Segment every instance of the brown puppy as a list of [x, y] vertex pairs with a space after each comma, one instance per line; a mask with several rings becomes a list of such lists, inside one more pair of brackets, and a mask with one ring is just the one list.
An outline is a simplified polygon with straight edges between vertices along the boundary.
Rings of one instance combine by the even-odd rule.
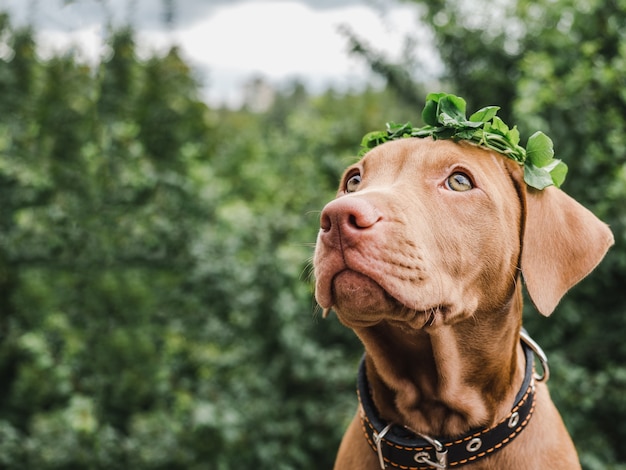
[[[353, 329], [365, 346], [365, 386], [360, 391], [361, 405], [341, 444], [334, 469], [425, 468], [520, 469], [580, 469], [576, 451], [544, 384], [528, 377], [527, 355], [519, 340], [522, 320], [522, 275], [534, 304], [543, 315], [550, 315], [563, 295], [598, 264], [614, 241], [610, 230], [589, 211], [554, 186], [541, 191], [526, 187], [521, 166], [503, 156], [468, 143], [411, 138], [386, 143], [372, 150], [358, 163], [346, 170], [336, 199], [324, 207], [314, 260], [317, 302], [325, 309], [334, 309], [342, 323]], [[487, 436], [489, 431], [503, 421], [511, 430], [505, 435]], [[377, 418], [364, 417], [363, 402], [369, 400]], [[520, 395], [527, 397], [527, 411], [516, 408]], [[393, 440], [401, 428], [411, 430]], [[407, 454], [395, 458], [394, 451]]]

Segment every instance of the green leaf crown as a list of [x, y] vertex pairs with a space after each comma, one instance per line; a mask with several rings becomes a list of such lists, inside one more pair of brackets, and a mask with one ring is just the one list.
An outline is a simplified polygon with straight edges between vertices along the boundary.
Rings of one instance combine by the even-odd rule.
[[567, 175], [567, 165], [560, 160], [554, 158], [553, 142], [547, 135], [538, 131], [528, 138], [526, 148], [519, 145], [520, 136], [516, 126], [510, 128], [497, 116], [498, 106], [483, 107], [466, 119], [466, 100], [453, 94], [439, 93], [432, 93], [427, 96], [422, 115], [425, 127], [413, 128], [411, 123], [399, 124], [391, 122], [386, 124], [386, 131], [375, 131], [367, 134], [362, 138], [360, 155], [385, 142], [410, 137], [441, 139], [466, 140], [495, 151], [517, 162], [524, 167], [524, 179], [527, 185], [540, 190], [552, 185], [560, 187]]

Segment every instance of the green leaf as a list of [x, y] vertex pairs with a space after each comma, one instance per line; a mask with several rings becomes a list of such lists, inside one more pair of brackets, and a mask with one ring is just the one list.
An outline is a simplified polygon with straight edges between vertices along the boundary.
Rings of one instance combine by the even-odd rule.
[[527, 157], [532, 164], [538, 167], [544, 167], [552, 161], [554, 156], [553, 143], [551, 139], [542, 132], [538, 131], [529, 138], [527, 143], [526, 150]]
[[499, 117], [495, 116], [494, 116], [491, 123], [486, 130], [497, 133], [501, 135], [506, 136], [509, 131], [510, 131], [508, 127]]
[[506, 136], [509, 141], [515, 146], [517, 146], [518, 145], [520, 140], [520, 135], [516, 125], [513, 128], [509, 130]]
[[387, 123], [387, 131], [389, 139], [401, 138], [403, 137], [410, 136], [412, 131], [412, 126], [410, 122], [403, 124], [399, 124], [391, 122], [392, 123]]
[[551, 177], [553, 182], [556, 187], [560, 188], [564, 181], [568, 172], [568, 168], [566, 164], [560, 160], [556, 160], [558, 163], [550, 172]]
[[470, 122], [477, 122], [484, 123], [489, 121], [495, 117], [500, 107], [496, 106], [489, 106], [481, 109], [471, 115], [469, 119]]
[[422, 118], [425, 123], [430, 126], [438, 126], [437, 117], [438, 102], [433, 100], [427, 100], [424, 108], [422, 112]]
[[524, 166], [524, 181], [530, 186], [537, 189], [541, 190], [545, 188], [554, 184], [551, 176], [549, 172], [544, 168], [538, 168], [531, 163], [527, 162]]
[[434, 140], [443, 139], [448, 139], [453, 138], [456, 132], [456, 129], [448, 127], [439, 127], [432, 133], [432, 137]]
[[448, 94], [444, 92], [439, 92], [441, 93], [429, 93], [426, 98], [426, 102], [433, 101], [436, 103], [438, 103], [442, 97], [444, 97], [448, 95]]
[[390, 122], [386, 124], [386, 125], [388, 132], [393, 133], [403, 130], [407, 130], [408, 129], [410, 131], [412, 127], [411, 123], [409, 122], [403, 124], [392, 122]]
[[386, 137], [386, 132], [380, 131], [374, 131], [366, 134], [362, 139], [361, 145], [365, 147], [370, 145], [370, 143], [375, 142], [380, 139]]
[[375, 131], [367, 133], [362, 139], [361, 144], [361, 149], [358, 156], [361, 156], [369, 150], [383, 143], [388, 140], [387, 132], [383, 131]]
[[457, 96], [449, 94], [439, 99], [438, 108], [439, 117], [445, 119], [440, 121], [444, 125], [448, 124], [459, 125], [466, 120], [465, 111], [466, 113], [466, 104], [465, 100]]
[[462, 127], [461, 122], [460, 124], [459, 119], [444, 112], [439, 114], [438, 119], [440, 123], [447, 127], [455, 128], [459, 128]]
[[424, 138], [434, 136], [432, 135], [436, 133], [436, 128], [429, 126], [425, 126], [427, 127], [413, 129], [411, 135], [413, 137]]
[[455, 138], [465, 140], [480, 141], [480, 134], [482, 134], [482, 129], [464, 129], [457, 132], [456, 131]]

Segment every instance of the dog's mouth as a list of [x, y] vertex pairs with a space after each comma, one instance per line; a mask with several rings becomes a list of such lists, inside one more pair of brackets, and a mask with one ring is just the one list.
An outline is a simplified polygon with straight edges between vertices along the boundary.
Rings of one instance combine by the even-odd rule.
[[444, 321], [448, 314], [450, 309], [442, 304], [422, 309], [411, 308], [393, 296], [382, 286], [367, 275], [349, 269], [345, 269], [334, 276], [331, 282], [332, 309], [335, 310], [341, 322], [350, 327], [364, 327], [374, 325], [382, 321], [386, 321], [399, 327], [406, 328], [418, 329], [431, 327]]

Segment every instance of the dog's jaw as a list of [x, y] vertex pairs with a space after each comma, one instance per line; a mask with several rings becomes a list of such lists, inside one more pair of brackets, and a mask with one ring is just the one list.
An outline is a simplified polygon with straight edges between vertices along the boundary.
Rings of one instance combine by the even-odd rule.
[[347, 269], [337, 274], [332, 281], [331, 303], [328, 309], [332, 308], [336, 311], [341, 322], [351, 328], [372, 326], [384, 320], [401, 328], [410, 329], [418, 329], [432, 327], [445, 321], [450, 311], [447, 306], [437, 305], [417, 310], [404, 305], [386, 291], [372, 279], [358, 272]]

